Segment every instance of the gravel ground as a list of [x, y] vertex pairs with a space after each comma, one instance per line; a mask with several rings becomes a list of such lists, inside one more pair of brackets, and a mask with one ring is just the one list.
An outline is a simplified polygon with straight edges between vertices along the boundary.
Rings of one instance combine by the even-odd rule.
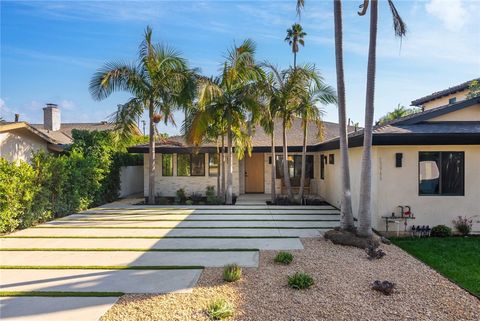
[[[215, 298], [226, 298], [236, 306], [235, 316], [228, 320], [257, 321], [383, 320], [480, 320], [480, 301], [423, 264], [393, 245], [381, 245], [388, 255], [381, 260], [369, 261], [363, 251], [355, 248], [338, 246], [322, 239], [302, 239], [305, 250], [291, 251], [295, 257], [291, 265], [285, 267], [272, 262], [277, 251], [261, 251], [260, 268], [243, 269], [244, 275], [241, 281], [229, 284], [222, 281], [222, 268], [206, 269], [192, 294], [146, 295], [125, 295], [102, 317], [100, 321], [122, 320], [143, 320], [167, 321], [208, 320], [204, 310], [209, 301]], [[294, 290], [287, 287], [287, 276], [298, 272], [308, 272], [315, 280], [315, 285], [307, 290]], [[390, 296], [386, 296], [370, 289], [370, 283], [377, 279], [393, 281], [397, 284], [396, 291]]]

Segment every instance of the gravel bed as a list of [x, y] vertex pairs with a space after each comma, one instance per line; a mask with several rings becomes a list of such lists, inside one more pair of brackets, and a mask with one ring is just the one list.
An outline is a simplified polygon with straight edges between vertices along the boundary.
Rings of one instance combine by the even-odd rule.
[[[338, 246], [322, 239], [301, 239], [306, 249], [291, 251], [295, 257], [291, 265], [285, 266], [273, 263], [273, 259], [278, 251], [261, 251], [260, 268], [243, 269], [243, 279], [234, 283], [225, 283], [222, 279], [222, 268], [205, 269], [192, 294], [143, 295], [125, 295], [102, 317], [100, 321], [123, 320], [167, 321], [208, 320], [204, 310], [209, 301], [215, 298], [224, 298], [230, 300], [236, 307], [235, 316], [228, 320], [259, 321], [380, 320], [480, 320], [480, 301], [394, 245], [381, 245], [388, 255], [380, 260], [369, 261], [362, 250], [355, 248]], [[315, 285], [307, 290], [294, 290], [287, 287], [287, 276], [299, 271], [309, 273], [315, 280]], [[393, 281], [397, 285], [396, 290], [392, 295], [386, 296], [371, 289], [370, 284], [376, 279]]]

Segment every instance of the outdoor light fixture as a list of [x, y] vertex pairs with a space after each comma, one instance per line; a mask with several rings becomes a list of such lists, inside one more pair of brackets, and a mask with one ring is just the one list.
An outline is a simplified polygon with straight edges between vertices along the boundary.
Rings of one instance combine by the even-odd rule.
[[401, 168], [402, 166], [403, 153], [396, 153], [395, 156], [395, 164], [397, 168]]

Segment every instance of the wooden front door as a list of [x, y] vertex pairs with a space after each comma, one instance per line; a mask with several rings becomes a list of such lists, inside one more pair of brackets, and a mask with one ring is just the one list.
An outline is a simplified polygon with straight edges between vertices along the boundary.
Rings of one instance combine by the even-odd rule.
[[245, 157], [245, 193], [264, 193], [264, 153], [252, 153], [250, 158], [247, 154]]

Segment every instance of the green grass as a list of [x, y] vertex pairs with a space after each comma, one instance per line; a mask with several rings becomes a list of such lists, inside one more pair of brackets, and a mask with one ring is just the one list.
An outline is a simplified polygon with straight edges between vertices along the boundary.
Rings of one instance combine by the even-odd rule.
[[287, 265], [291, 263], [293, 260], [293, 255], [290, 253], [285, 251], [281, 251], [275, 256], [274, 260], [275, 262]]
[[391, 238], [393, 243], [428, 265], [454, 282], [480, 297], [480, 237], [451, 237], [441, 238], [431, 237], [429, 238]]
[[291, 288], [300, 290], [304, 289], [308, 289], [310, 287], [314, 284], [314, 279], [309, 275], [305, 273], [299, 272], [298, 272], [291, 276], [288, 276], [288, 284]]
[[231, 249], [227, 248], [226, 249], [220, 248], [195, 248], [191, 249], [187, 248], [172, 249], [138, 248], [2, 248], [0, 251], [68, 251], [91, 252], [114, 251], [137, 252], [243, 252], [260, 251], [256, 248], [235, 248]]
[[91, 266], [58, 266], [52, 265], [52, 266], [18, 265], [0, 265], [0, 269], [25, 269], [42, 270], [46, 269], [51, 270], [70, 270], [74, 269], [87, 270], [183, 270], [200, 269], [204, 269], [204, 266], [99, 266], [95, 265]]
[[47, 291], [43, 292], [39, 291], [0, 291], [0, 297], [120, 297], [126, 293], [120, 292], [73, 292], [51, 291]]

